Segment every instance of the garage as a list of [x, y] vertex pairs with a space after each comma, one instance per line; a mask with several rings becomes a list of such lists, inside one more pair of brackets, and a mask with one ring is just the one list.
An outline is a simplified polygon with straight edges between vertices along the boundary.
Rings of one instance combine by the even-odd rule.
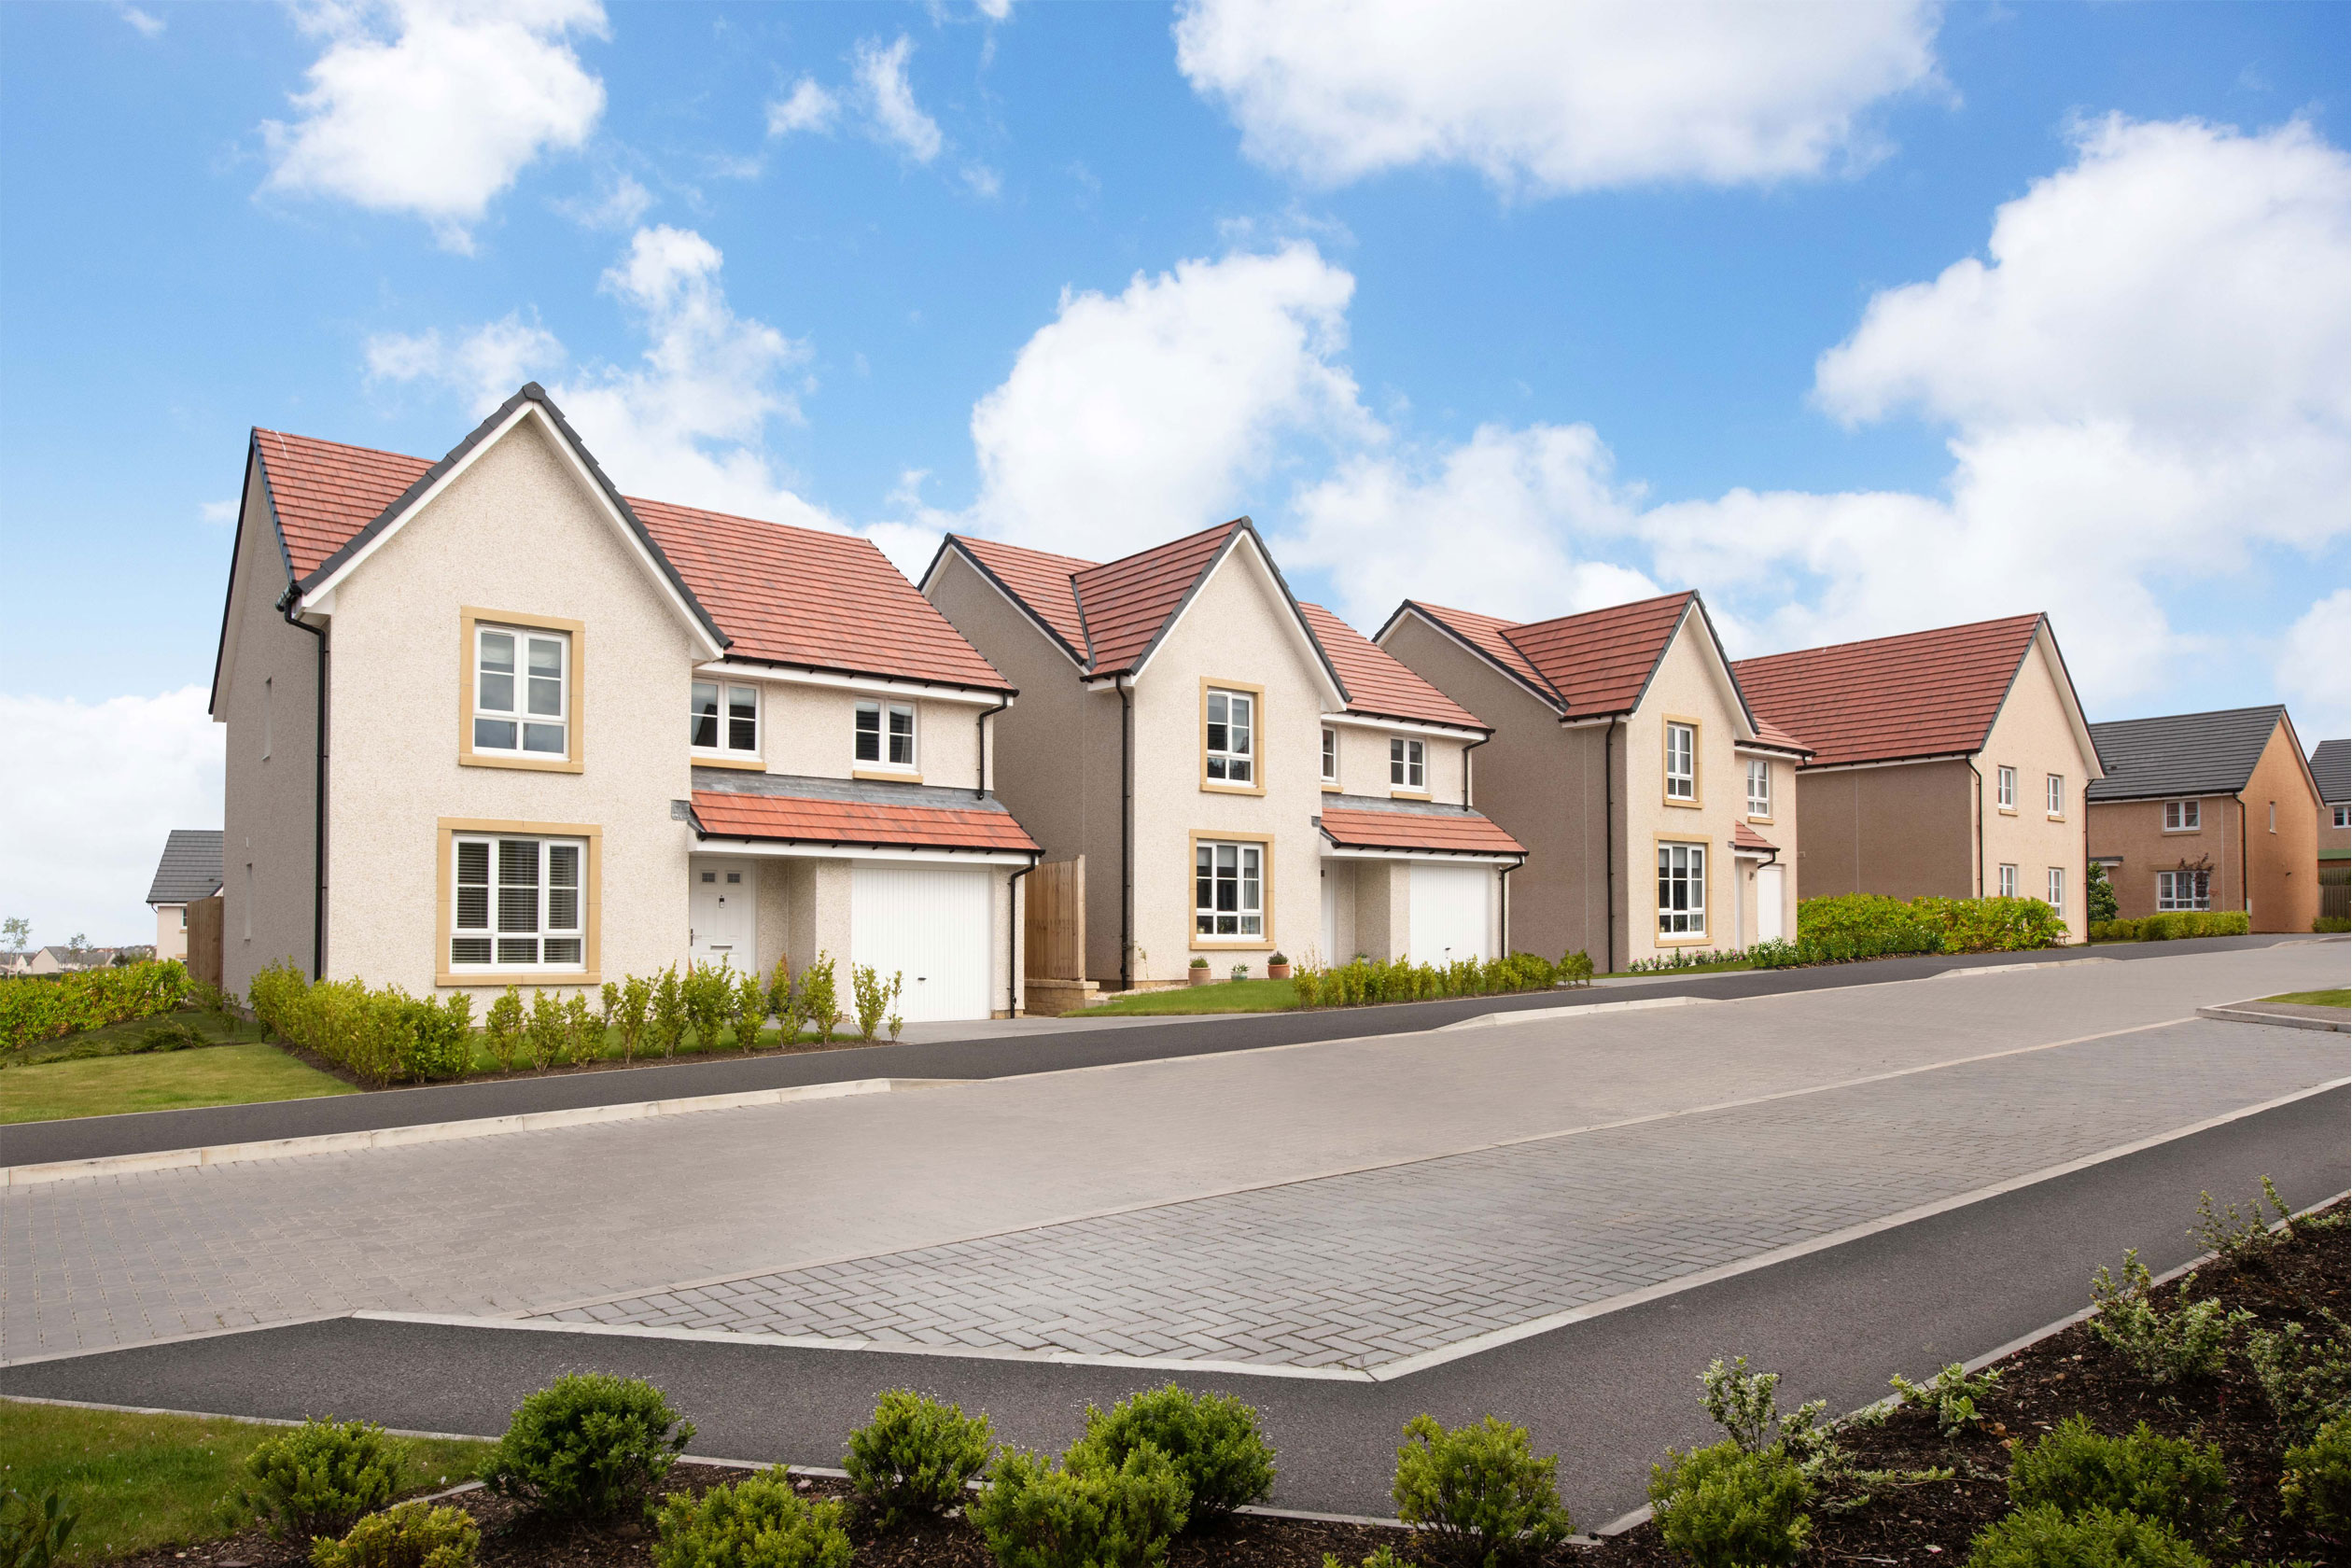
[[[908, 1022], [976, 1019], [990, 1016], [990, 874], [986, 870], [945, 867], [856, 865], [851, 872], [850, 945], [853, 963], [875, 967], [886, 983], [894, 971], [904, 977], [898, 1013]], [[844, 972], [839, 980], [845, 1010], [853, 1005], [849, 975]]]
[[1485, 865], [1462, 866], [1415, 863], [1409, 872], [1408, 953], [1415, 961], [1439, 965], [1473, 957], [1481, 960], [1491, 957], [1490, 896], [1495, 883], [1494, 868]]

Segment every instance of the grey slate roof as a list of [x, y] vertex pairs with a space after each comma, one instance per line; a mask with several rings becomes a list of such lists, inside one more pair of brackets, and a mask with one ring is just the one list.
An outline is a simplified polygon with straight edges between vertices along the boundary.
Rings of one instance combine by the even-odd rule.
[[2308, 760], [2324, 803], [2331, 805], [2343, 804], [2352, 800], [2352, 741], [2334, 739], [2320, 742]]
[[1009, 814], [1008, 809], [994, 794], [977, 795], [969, 788], [769, 773], [697, 766], [691, 768], [692, 789], [703, 791], [969, 810]]
[[223, 832], [219, 830], [171, 830], [146, 903], [152, 904], [181, 904], [205, 898], [220, 890], [223, 883]]
[[2286, 712], [2280, 704], [2261, 707], [2097, 723], [2089, 726], [2107, 776], [2088, 785], [2087, 797], [2091, 802], [2233, 793], [2246, 786], [2263, 750]]

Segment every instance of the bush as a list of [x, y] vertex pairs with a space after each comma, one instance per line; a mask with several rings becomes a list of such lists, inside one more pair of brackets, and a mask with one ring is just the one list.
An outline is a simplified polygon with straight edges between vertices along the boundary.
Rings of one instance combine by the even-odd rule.
[[1785, 1415], [1778, 1410], [1776, 1394], [1779, 1374], [1749, 1371], [1743, 1354], [1727, 1363], [1719, 1357], [1699, 1375], [1702, 1404], [1709, 1415], [1738, 1448], [1753, 1453], [1779, 1447], [1794, 1461], [1809, 1468], [1830, 1452], [1832, 1442], [1831, 1430], [1819, 1424], [1827, 1402], [1817, 1398]]
[[877, 1511], [885, 1527], [892, 1529], [913, 1515], [943, 1513], [964, 1501], [966, 1483], [984, 1469], [995, 1449], [987, 1416], [966, 1418], [959, 1406], [934, 1401], [905, 1388], [882, 1393], [870, 1422], [850, 1434], [843, 1463], [861, 1501]]
[[470, 1568], [480, 1548], [480, 1531], [472, 1518], [462, 1509], [411, 1501], [359, 1519], [340, 1541], [322, 1536], [315, 1540], [310, 1559], [315, 1568]]
[[2352, 919], [2345, 917], [2318, 917], [2314, 919], [2311, 929], [2314, 933], [2345, 933], [2352, 931]]
[[[1301, 1007], [1330, 1007], [1502, 994], [1551, 988], [1565, 979], [1590, 979], [1590, 960], [1582, 954], [1571, 954], [1560, 965], [1534, 954], [1519, 953], [1491, 960], [1466, 959], [1442, 966], [1413, 962], [1409, 958], [1380, 960], [1359, 957], [1345, 966], [1323, 967], [1311, 962], [1294, 967], [1293, 985]], [[1582, 959], [1581, 976], [1575, 966]]]
[[732, 1008], [733, 985], [724, 967], [707, 964], [692, 964], [680, 983], [682, 1004], [696, 1037], [698, 1049], [706, 1053], [715, 1051]]
[[842, 1505], [833, 1502], [811, 1503], [799, 1496], [782, 1466], [709, 1490], [699, 1499], [681, 1491], [666, 1498], [656, 1519], [659, 1540], [651, 1552], [655, 1568], [847, 1568], [852, 1554], [851, 1543], [841, 1522]]
[[1171, 1382], [1161, 1389], [1141, 1392], [1116, 1404], [1107, 1414], [1089, 1404], [1082, 1447], [1089, 1450], [1087, 1462], [1115, 1467], [1147, 1443], [1167, 1456], [1187, 1483], [1190, 1519], [1197, 1521], [1267, 1497], [1273, 1488], [1275, 1453], [1260, 1431], [1258, 1411], [1231, 1395], [1220, 1393], [1194, 1394]]
[[854, 1004], [861, 1041], [871, 1042], [875, 1039], [877, 1029], [903, 989], [903, 972], [895, 972], [886, 986], [873, 965], [853, 965], [851, 973]]
[[830, 1042], [842, 1015], [838, 1001], [835, 964], [827, 952], [820, 951], [802, 977], [800, 1009], [802, 1017], [817, 1029], [822, 1042]]
[[2300, 1443], [2310, 1437], [2332, 1412], [2344, 1408], [2347, 1381], [2352, 1381], [2352, 1359], [2345, 1335], [2331, 1326], [2320, 1335], [2308, 1335], [2303, 1324], [2292, 1322], [2275, 1333], [2258, 1329], [2249, 1334], [2246, 1352], [2247, 1362], [2289, 1443]]
[[2139, 922], [2121, 918], [2107, 920], [2091, 920], [2088, 929], [2089, 941], [2095, 943], [2139, 940]]
[[9, 1568], [50, 1568], [63, 1556], [79, 1515], [64, 1513], [63, 1493], [53, 1489], [43, 1491], [37, 1500], [11, 1488], [0, 1500], [0, 1563]]
[[1556, 1491], [1557, 1456], [1534, 1457], [1526, 1430], [1489, 1415], [1481, 1423], [1449, 1430], [1424, 1413], [1405, 1424], [1406, 1444], [1399, 1448], [1392, 1494], [1401, 1520], [1418, 1531], [1435, 1557], [1457, 1565], [1493, 1565], [1529, 1553], [1540, 1553], [1570, 1534], [1574, 1525]]
[[2130, 1513], [2096, 1508], [2072, 1519], [2053, 1506], [2044, 1505], [2017, 1511], [1981, 1531], [1974, 1539], [1966, 1568], [2210, 1568], [2206, 1559], [2163, 1526]]
[[2281, 1489], [2282, 1510], [2286, 1516], [2340, 1542], [2347, 1533], [2347, 1492], [2352, 1490], [2352, 1468], [2348, 1468], [2348, 1455], [2352, 1455], [2352, 1418], [2340, 1408], [2321, 1428], [2310, 1443], [2292, 1447], [2286, 1451]]
[[1966, 1373], [1964, 1364], [1954, 1363], [1944, 1367], [1925, 1384], [1914, 1384], [1898, 1373], [1889, 1380], [1904, 1405], [1932, 1410], [1942, 1436], [1950, 1437], [1979, 1420], [1975, 1400], [1990, 1392], [2001, 1379], [1999, 1371], [1988, 1371], [1973, 1377]]
[[1117, 1468], [1085, 1464], [1077, 1449], [1058, 1466], [1039, 1456], [1015, 1450], [1001, 1456], [984, 1489], [966, 1510], [1001, 1568], [1147, 1568], [1163, 1561], [1169, 1541], [1187, 1521], [1188, 1498], [1183, 1478], [1166, 1456], [1148, 1445], [1130, 1453]]
[[493, 1001], [485, 1016], [485, 1041], [500, 1071], [509, 1071], [512, 1070], [525, 1035], [525, 1014], [517, 987], [510, 985], [499, 998]]
[[542, 988], [535, 987], [525, 1030], [533, 1069], [543, 1070], [558, 1064], [565, 1057], [566, 1034], [564, 1012], [560, 998], [553, 997]]
[[633, 1061], [636, 1051], [646, 1037], [655, 982], [646, 977], [629, 975], [616, 987], [608, 981], [606, 987], [608, 1022], [619, 1032], [625, 1064]]
[[731, 1025], [736, 1048], [742, 1052], [756, 1049], [769, 1010], [767, 989], [755, 972], [746, 972], [736, 975], [731, 1000]]
[[[2267, 1174], [2260, 1177], [2261, 1191], [2243, 1214], [2235, 1203], [2218, 1208], [2208, 1192], [2201, 1191], [2197, 1225], [2188, 1233], [2221, 1261], [2231, 1263], [2257, 1262], [2292, 1239], [2292, 1212]], [[2275, 1211], [2280, 1227], [2274, 1229], [2267, 1214]]]
[[2084, 880], [2086, 917], [2093, 926], [2116, 920], [2119, 914], [2119, 904], [2115, 891], [2104, 866], [2095, 861], [2087, 864]]
[[380, 1428], [359, 1421], [339, 1423], [315, 1419], [259, 1445], [245, 1463], [250, 1486], [238, 1493], [237, 1504], [253, 1511], [274, 1539], [340, 1536], [362, 1516], [385, 1505], [397, 1489], [398, 1453]]
[[1941, 928], [1903, 901], [1879, 895], [1859, 893], [1799, 901], [1796, 942], [1799, 947], [1841, 954], [1845, 960], [1899, 953], [1929, 953], [1942, 951]]
[[1912, 901], [1912, 907], [1939, 926], [1945, 953], [2011, 951], [2046, 947], [2064, 942], [2068, 934], [2064, 921], [2051, 905], [2041, 899], [1987, 897], [1963, 900], [1923, 898]]
[[1797, 1463], [1780, 1445], [1752, 1452], [1732, 1439], [1684, 1454], [1670, 1449], [1666, 1463], [1652, 1466], [1649, 1494], [1664, 1542], [1701, 1568], [1759, 1568], [1798, 1562], [1812, 1529], [1806, 1510], [1813, 1490]]
[[645, 1494], [665, 1477], [694, 1432], [693, 1424], [680, 1420], [658, 1390], [645, 1381], [601, 1374], [570, 1374], [527, 1397], [514, 1412], [509, 1429], [484, 1463], [482, 1477], [494, 1491], [533, 1503], [556, 1516], [608, 1517]]
[[2162, 1384], [2185, 1381], [2212, 1375], [2221, 1367], [2236, 1328], [2253, 1318], [2244, 1309], [2225, 1311], [2217, 1299], [2192, 1300], [2194, 1272], [2181, 1281], [2172, 1310], [2158, 1309], [2149, 1270], [2138, 1262], [2136, 1250], [2125, 1251], [2123, 1283], [2118, 1285], [2103, 1264], [2093, 1278], [2091, 1290], [2096, 1310], [2089, 1323], [2094, 1335], [2121, 1354], [2151, 1381]]
[[177, 1011], [192, 996], [192, 983], [182, 962], [165, 959], [86, 971], [70, 971], [55, 976], [14, 976], [0, 980], [0, 1049], [12, 1049], [108, 1025]]
[[440, 1001], [413, 997], [399, 987], [370, 987], [358, 979], [309, 983], [288, 964], [256, 976], [252, 993], [257, 1015], [273, 1034], [371, 1083], [420, 1082], [462, 1077], [470, 1067], [471, 999], [459, 992]]
[[2190, 911], [2151, 915], [2131, 923], [2136, 927], [2136, 941], [2159, 941], [2198, 937], [2245, 935], [2250, 932], [2249, 916], [2245, 911]]
[[2219, 1449], [2156, 1435], [2143, 1421], [2130, 1435], [2117, 1439], [2096, 1433], [2083, 1416], [2068, 1417], [2038, 1443], [2021, 1447], [2013, 1453], [2008, 1485], [2011, 1503], [2022, 1508], [2047, 1505], [2072, 1518], [2097, 1507], [2133, 1513], [2184, 1534], [2204, 1538], [2225, 1526], [2233, 1503]]
[[598, 1015], [590, 1009], [585, 993], [577, 991], [566, 1001], [564, 1009], [564, 1060], [570, 1065], [587, 1065], [602, 1058], [606, 1042], [606, 1029]]
[[679, 978], [677, 967], [674, 963], [653, 980], [650, 1007], [651, 1045], [665, 1058], [676, 1054], [690, 1021], [684, 987]]
[[1969, 899], [1918, 898], [1908, 902], [1880, 895], [1852, 894], [1800, 901], [1795, 941], [1759, 943], [1745, 955], [1753, 966], [1764, 968], [1858, 960], [1904, 954], [2005, 951], [2046, 947], [2065, 941], [2067, 930], [2056, 912], [2042, 900], [1991, 897]]

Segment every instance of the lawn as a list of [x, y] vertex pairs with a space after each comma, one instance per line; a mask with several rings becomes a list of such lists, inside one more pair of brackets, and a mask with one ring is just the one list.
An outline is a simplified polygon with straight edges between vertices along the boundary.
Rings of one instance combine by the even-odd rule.
[[0, 1124], [316, 1097], [357, 1092], [349, 1085], [267, 1043], [248, 1043], [142, 1055], [100, 1057], [10, 1066], [0, 1071]]
[[15, 1066], [180, 1049], [264, 1038], [257, 1025], [217, 1019], [195, 1010], [116, 1023], [27, 1045], [14, 1057]]
[[1153, 1015], [1163, 1015], [1285, 1011], [1298, 1006], [1295, 987], [1290, 980], [1253, 979], [1217, 982], [1203, 986], [1139, 992], [1086, 1008], [1079, 1016]]
[[2333, 989], [2289, 993], [2261, 999], [2269, 1002], [2340, 1008], [2352, 1007], [2352, 987], [2341, 987]]
[[[103, 1411], [0, 1400], [0, 1484], [36, 1500], [52, 1489], [62, 1493], [66, 1511], [80, 1516], [64, 1552], [68, 1562], [96, 1562], [153, 1547], [213, 1538], [231, 1533], [216, 1515], [216, 1505], [245, 1483], [244, 1463], [259, 1442], [284, 1433], [286, 1428], [221, 1419]], [[464, 1440], [406, 1439], [402, 1491], [436, 1490], [469, 1477], [490, 1445]]]

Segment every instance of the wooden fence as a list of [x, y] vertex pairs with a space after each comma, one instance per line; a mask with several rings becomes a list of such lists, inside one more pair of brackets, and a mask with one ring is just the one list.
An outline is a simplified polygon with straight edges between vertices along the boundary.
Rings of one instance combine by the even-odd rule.
[[1025, 976], [1029, 978], [1079, 980], [1085, 978], [1085, 887], [1084, 856], [1070, 861], [1040, 864], [1024, 880]]

